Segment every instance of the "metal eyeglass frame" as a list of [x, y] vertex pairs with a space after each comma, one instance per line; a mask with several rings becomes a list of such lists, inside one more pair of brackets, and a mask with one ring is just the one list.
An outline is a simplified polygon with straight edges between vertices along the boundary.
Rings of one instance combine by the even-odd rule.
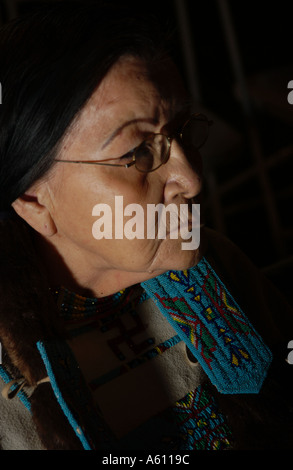
[[[86, 164], [93, 165], [99, 165], [117, 167], [121, 167], [128, 168], [134, 165], [136, 169], [140, 172], [144, 173], [148, 173], [156, 170], [168, 161], [170, 156], [170, 151], [172, 140], [177, 136], [179, 136], [181, 140], [184, 129], [187, 125], [192, 119], [196, 119], [204, 121], [207, 123], [207, 132], [206, 136], [201, 145], [195, 148], [198, 150], [204, 145], [208, 137], [209, 133], [209, 128], [214, 122], [210, 120], [203, 114], [199, 113], [193, 113], [189, 118], [182, 127], [180, 132], [177, 132], [170, 136], [160, 133], [154, 133], [150, 134], [153, 138], [158, 135], [166, 138], [168, 143], [168, 148], [164, 160], [157, 166], [148, 170], [143, 170], [139, 169], [136, 165], [136, 160], [135, 155], [138, 150], [148, 139], [144, 139], [144, 141], [131, 151], [132, 155], [133, 160], [129, 163], [125, 164], [121, 164], [105, 163], [112, 158], [108, 158], [107, 160], [96, 161], [92, 161], [64, 160], [56, 159], [53, 161], [64, 163]], [[117, 158], [118, 159], [123, 157], [123, 155]]]

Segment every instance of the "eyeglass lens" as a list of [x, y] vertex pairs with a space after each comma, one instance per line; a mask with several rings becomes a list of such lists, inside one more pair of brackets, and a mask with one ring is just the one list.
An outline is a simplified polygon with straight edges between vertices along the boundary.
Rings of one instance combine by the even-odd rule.
[[[137, 169], [142, 172], [147, 172], [155, 170], [164, 163], [165, 163], [168, 157], [170, 149], [170, 138], [162, 134], [155, 134], [152, 138], [143, 142], [137, 149], [135, 153], [135, 164]], [[181, 132], [180, 136], [183, 144], [188, 151], [198, 149], [203, 146], [208, 136], [208, 131], [209, 125], [205, 116], [201, 115], [196, 115], [191, 118], [184, 126]]]
[[146, 172], [152, 171], [156, 169], [165, 162], [169, 153], [170, 144], [169, 139], [165, 136], [161, 134], [155, 134], [152, 139], [144, 141], [138, 148], [136, 151], [135, 156], [136, 167], [139, 171]]

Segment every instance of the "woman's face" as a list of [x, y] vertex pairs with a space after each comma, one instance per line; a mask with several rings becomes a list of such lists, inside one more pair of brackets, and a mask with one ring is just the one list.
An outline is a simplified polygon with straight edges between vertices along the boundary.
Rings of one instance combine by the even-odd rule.
[[[76, 278], [88, 275], [91, 280], [102, 276], [110, 282], [112, 277], [121, 288], [157, 275], [169, 269], [184, 269], [197, 263], [199, 250], [182, 250], [182, 238], [173, 239], [167, 235], [165, 239], [151, 239], [146, 236], [147, 218], [147, 205], [152, 204], [176, 205], [185, 204], [200, 193], [201, 185], [200, 177], [191, 165], [178, 141], [173, 139], [168, 162], [152, 173], [140, 173], [133, 165], [129, 168], [82, 164], [56, 163], [45, 183], [46, 204], [57, 230], [50, 240]], [[141, 143], [149, 133], [160, 133], [171, 134], [180, 127], [189, 116], [186, 107], [186, 97], [174, 67], [162, 67], [155, 78], [151, 78], [145, 62], [135, 57], [124, 57], [113, 66], [82, 111], [64, 140], [58, 158], [64, 160], [106, 160], [110, 163], [126, 163], [119, 158]], [[121, 224], [135, 216], [122, 218], [121, 206], [115, 210], [115, 196], [120, 196], [119, 201], [123, 201], [123, 207], [133, 203], [143, 208], [140, 214], [136, 214], [145, 228], [144, 238], [115, 237], [115, 222], [121, 237]], [[112, 238], [95, 239], [93, 227], [96, 221], [101, 232], [112, 225]], [[107, 205], [107, 211], [99, 214], [92, 210], [99, 204]], [[109, 217], [110, 209], [113, 217]], [[106, 223], [102, 227], [101, 220]], [[195, 161], [199, 155], [194, 155]], [[133, 230], [139, 229], [134, 225]]]

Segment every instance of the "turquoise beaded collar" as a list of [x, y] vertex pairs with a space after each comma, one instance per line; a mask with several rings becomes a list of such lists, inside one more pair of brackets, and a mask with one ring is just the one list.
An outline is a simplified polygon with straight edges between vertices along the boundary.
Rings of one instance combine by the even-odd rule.
[[183, 271], [170, 271], [140, 284], [145, 292], [139, 291], [139, 286], [134, 286], [107, 297], [97, 299], [82, 297], [63, 288], [52, 291], [63, 319], [73, 322], [96, 316], [118, 315], [131, 302], [140, 302], [148, 297], [152, 299], [199, 362], [211, 381], [221, 393], [258, 393], [266, 376], [272, 360], [271, 352], [225, 285], [204, 257], [194, 268]]

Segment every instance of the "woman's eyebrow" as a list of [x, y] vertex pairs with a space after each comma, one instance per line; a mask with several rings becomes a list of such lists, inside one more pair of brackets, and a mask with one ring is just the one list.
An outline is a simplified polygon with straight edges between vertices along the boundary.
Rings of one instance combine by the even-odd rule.
[[[158, 125], [159, 123], [159, 117], [157, 118], [151, 117], [153, 118], [138, 118], [127, 121], [122, 124], [113, 132], [111, 134], [103, 145], [101, 149], [102, 150], [104, 150], [115, 138], [125, 127], [141, 122], [148, 123], [154, 125]], [[175, 112], [175, 114], [181, 115], [179, 114], [186, 112], [190, 109], [192, 102], [190, 98], [186, 98], [176, 103], [175, 108], [177, 108]]]
[[158, 125], [159, 121], [155, 118], [137, 118], [125, 122], [116, 129], [110, 136], [103, 145], [101, 149], [102, 150], [108, 146], [122, 130], [126, 127], [140, 122], [149, 123], [154, 125]]

